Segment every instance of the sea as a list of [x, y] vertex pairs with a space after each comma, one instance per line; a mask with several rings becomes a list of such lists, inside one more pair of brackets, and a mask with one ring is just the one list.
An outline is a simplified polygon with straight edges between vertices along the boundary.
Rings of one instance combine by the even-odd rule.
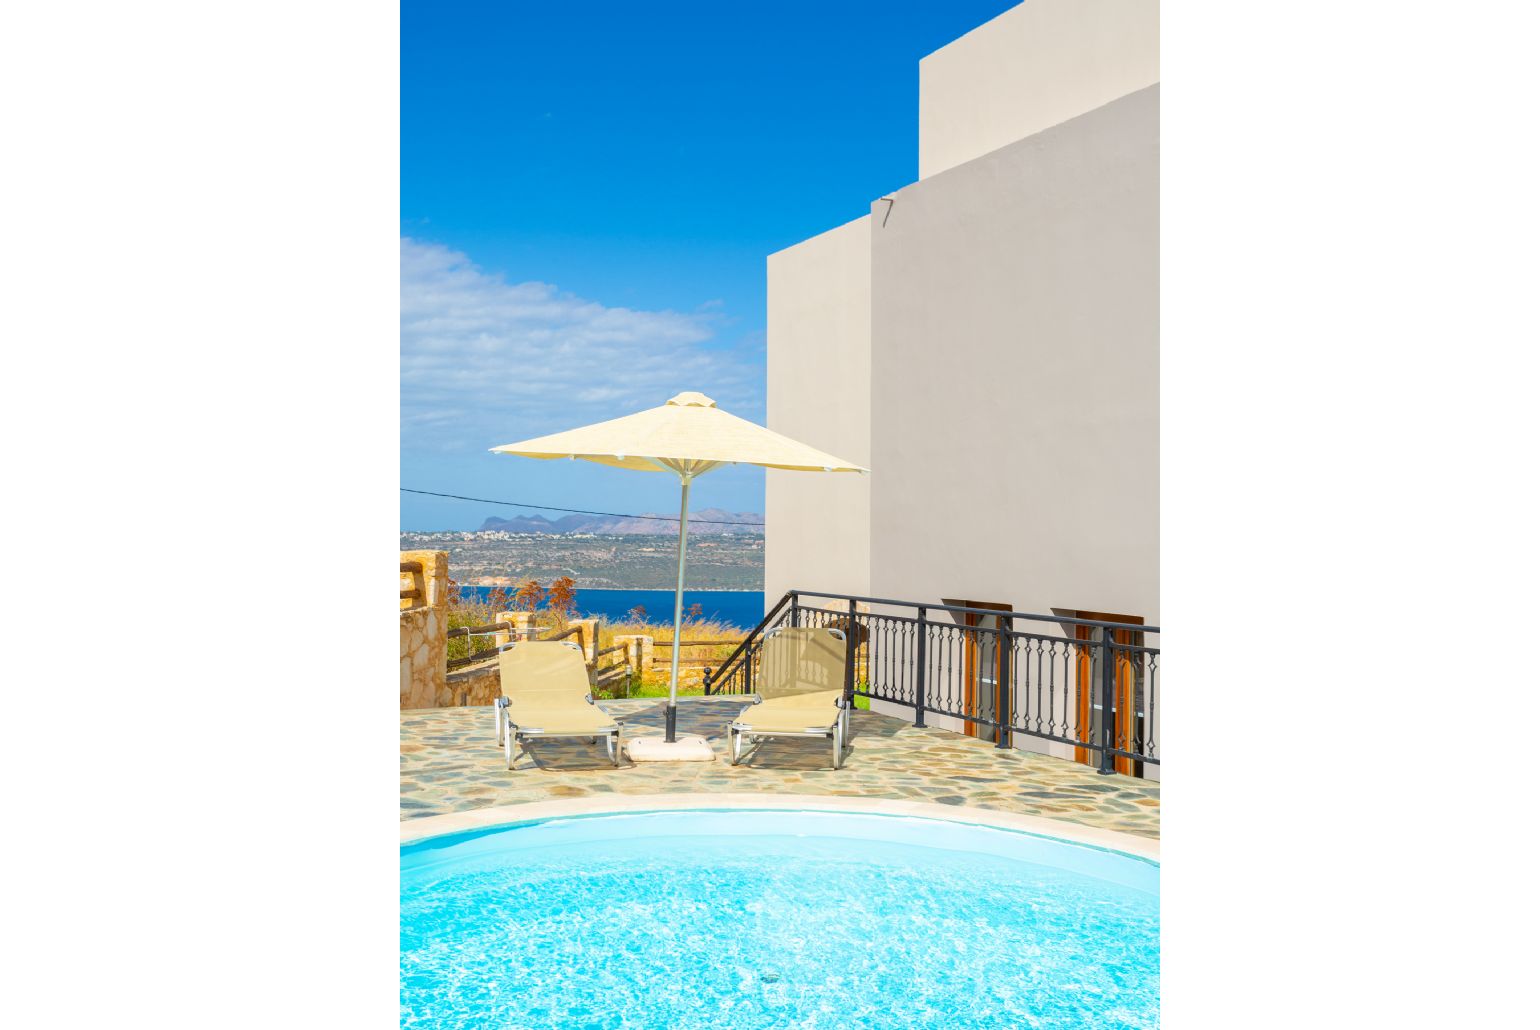
[[[577, 609], [581, 616], [598, 618], [610, 622], [629, 621], [631, 611], [639, 605], [646, 611], [646, 621], [659, 624], [672, 623], [674, 592], [670, 590], [578, 589], [575, 593]], [[764, 591], [686, 590], [682, 598], [686, 614], [694, 603], [702, 605], [702, 618], [717, 620], [746, 630], [758, 624], [764, 613]], [[494, 588], [485, 586], [462, 586], [461, 595], [484, 601]]]

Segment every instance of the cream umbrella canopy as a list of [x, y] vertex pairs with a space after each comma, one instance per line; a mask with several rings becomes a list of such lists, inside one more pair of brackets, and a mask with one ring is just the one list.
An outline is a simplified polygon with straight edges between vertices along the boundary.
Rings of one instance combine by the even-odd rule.
[[663, 405], [628, 416], [530, 440], [494, 447], [492, 452], [544, 459], [580, 459], [637, 471], [675, 473], [681, 481], [681, 502], [670, 683], [665, 740], [671, 744], [676, 740], [677, 692], [689, 494], [692, 479], [725, 464], [748, 464], [793, 471], [865, 473], [868, 469], [818, 450], [717, 408], [713, 400], [698, 392], [679, 393]]

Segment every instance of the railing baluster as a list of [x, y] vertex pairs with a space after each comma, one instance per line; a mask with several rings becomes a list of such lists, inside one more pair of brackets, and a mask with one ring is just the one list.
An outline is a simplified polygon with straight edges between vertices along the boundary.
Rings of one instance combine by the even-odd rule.
[[889, 697], [893, 695], [894, 678], [893, 673], [893, 638], [895, 630], [895, 626], [891, 619], [886, 619], [884, 632], [886, 644], [886, 665], [884, 677], [884, 688]]
[[1035, 646], [1037, 659], [1037, 688], [1035, 722], [1036, 729], [1041, 732], [1043, 724], [1042, 718], [1043, 710], [1042, 700], [1043, 694], [1043, 657], [1044, 651], [1042, 638], [1036, 638]]
[[916, 638], [914, 623], [904, 623], [904, 634], [901, 651], [906, 670], [907, 696], [911, 701], [916, 697], [916, 667], [913, 658], [913, 645]]
[[915, 680], [915, 706], [914, 727], [919, 728], [925, 727], [925, 717], [926, 695], [925, 691], [927, 621], [927, 612], [925, 607], [919, 607], [918, 612], [919, 619], [916, 637]]
[[997, 620], [999, 625], [996, 637], [996, 656], [997, 660], [996, 679], [996, 748], [1001, 749], [1011, 748], [1010, 718], [1011, 700], [1010, 695], [1011, 663], [1010, 642], [1010, 620], [1003, 617]]
[[888, 698], [894, 702], [902, 701], [906, 695], [903, 680], [903, 665], [902, 654], [899, 649], [902, 645], [904, 625], [887, 616], [887, 638], [885, 660], [886, 665], [884, 689]]
[[1102, 731], [1101, 735], [1102, 751], [1098, 772], [1102, 774], [1110, 774], [1114, 772], [1112, 750], [1115, 746], [1115, 727], [1113, 690], [1114, 686], [1114, 663], [1115, 659], [1112, 647], [1113, 633], [1109, 628], [1102, 628], [1102, 650], [1103, 664], [1101, 682]]
[[844, 672], [843, 697], [847, 707], [853, 705], [856, 652], [857, 648], [855, 623], [856, 607], [856, 601], [852, 599], [849, 603], [848, 612], [848, 620], [846, 626], [846, 659]]
[[1056, 662], [1058, 645], [1056, 641], [1049, 641], [1047, 662], [1049, 674], [1048, 687], [1047, 726], [1050, 735], [1060, 735], [1055, 722], [1055, 705], [1057, 689]]
[[944, 660], [946, 660], [946, 673], [942, 674], [941, 681], [947, 686], [946, 704], [940, 706], [950, 713], [956, 710], [956, 700], [952, 693], [952, 627], [941, 627], [941, 638], [946, 640], [946, 651], [944, 651]]

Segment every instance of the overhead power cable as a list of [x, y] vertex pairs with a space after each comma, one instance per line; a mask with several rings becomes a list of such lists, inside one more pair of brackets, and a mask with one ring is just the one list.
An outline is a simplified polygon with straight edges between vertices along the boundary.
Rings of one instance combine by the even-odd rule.
[[[662, 521], [678, 523], [679, 517], [653, 515], [640, 515], [566, 508], [554, 506], [488, 499], [419, 490], [402, 487], [402, 492], [428, 496], [521, 508], [632, 519]], [[764, 527], [764, 522], [741, 522], [722, 520], [702, 519], [691, 516], [686, 520], [692, 524], [710, 524], [755, 527]]]

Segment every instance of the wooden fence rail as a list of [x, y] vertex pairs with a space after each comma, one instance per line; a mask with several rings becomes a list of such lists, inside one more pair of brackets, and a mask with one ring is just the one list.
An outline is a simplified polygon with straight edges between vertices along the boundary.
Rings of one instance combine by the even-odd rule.
[[499, 632], [514, 633], [514, 627], [511, 623], [499, 622], [482, 626], [462, 627], [451, 628], [447, 631], [446, 636], [450, 638], [475, 635], [486, 635]]

